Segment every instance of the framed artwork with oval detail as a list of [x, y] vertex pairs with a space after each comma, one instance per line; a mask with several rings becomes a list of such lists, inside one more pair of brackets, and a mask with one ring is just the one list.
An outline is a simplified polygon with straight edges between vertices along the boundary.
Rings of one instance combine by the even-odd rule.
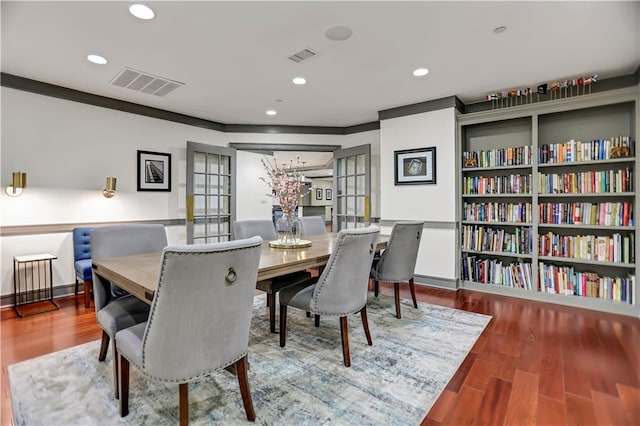
[[394, 155], [395, 163], [394, 167], [395, 185], [422, 184], [436, 184], [436, 147], [424, 148], [405, 150], [394, 151]]

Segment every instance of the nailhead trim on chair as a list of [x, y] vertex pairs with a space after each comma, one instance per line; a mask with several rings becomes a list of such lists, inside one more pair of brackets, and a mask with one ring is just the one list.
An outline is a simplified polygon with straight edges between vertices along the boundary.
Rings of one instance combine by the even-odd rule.
[[[183, 383], [204, 377], [210, 375], [211, 372], [221, 370], [236, 362], [248, 354], [248, 350], [241, 355], [236, 357], [231, 361], [216, 369], [208, 371], [198, 375], [182, 379], [168, 380], [163, 378], [162, 381], [173, 383]], [[146, 344], [146, 333], [144, 334], [142, 344], [143, 350], [142, 363], [143, 367], [134, 363], [146, 377], [155, 378], [155, 377], [145, 373], [144, 364], [145, 364], [144, 353], [144, 347]], [[172, 255], [180, 256], [185, 255], [202, 255], [211, 253], [209, 252], [198, 252], [194, 251], [192, 252], [171, 252]], [[224, 250], [217, 250], [216, 253], [224, 253], [247, 250], [256, 246], [248, 246], [246, 247]], [[152, 303], [152, 308], [150, 312], [147, 327], [149, 327], [154, 317], [154, 309], [155, 304]], [[161, 275], [158, 282], [158, 287], [156, 290], [156, 294], [160, 289], [163, 282], [163, 275]], [[164, 275], [164, 269], [166, 262], [166, 258], [163, 254], [163, 263], [161, 269]], [[131, 361], [125, 356], [127, 360]]]

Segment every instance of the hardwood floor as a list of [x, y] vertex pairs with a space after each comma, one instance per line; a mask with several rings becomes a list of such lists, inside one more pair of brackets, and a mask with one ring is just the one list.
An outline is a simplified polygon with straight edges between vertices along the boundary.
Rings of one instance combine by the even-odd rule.
[[[422, 423], [422, 425], [639, 425], [640, 418], [640, 319], [461, 290], [457, 292], [416, 286], [417, 300], [494, 316], [492, 320]], [[96, 323], [93, 307], [85, 310], [81, 294], [77, 297], [59, 298], [60, 310], [18, 319], [12, 308], [3, 309], [1, 313], [1, 425], [11, 425], [11, 404], [6, 370], [8, 365], [62, 349], [98, 339], [101, 333]], [[391, 295], [393, 289], [383, 282], [380, 292]], [[401, 288], [403, 298], [409, 298], [408, 285]], [[413, 309], [406, 304], [401, 309]]]

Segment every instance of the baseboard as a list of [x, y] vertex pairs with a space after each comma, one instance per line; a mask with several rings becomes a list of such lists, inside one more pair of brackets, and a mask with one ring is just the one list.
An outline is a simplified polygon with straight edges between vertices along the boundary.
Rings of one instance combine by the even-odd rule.
[[441, 278], [424, 275], [415, 274], [414, 278], [414, 282], [421, 285], [434, 287], [447, 289], [452, 290], [457, 290], [457, 281], [454, 279]]
[[[61, 285], [53, 287], [53, 295], [54, 299], [74, 294], [75, 290], [75, 284], [69, 284], [65, 285]], [[0, 308], [11, 307], [14, 305], [14, 294], [8, 294], [0, 296]], [[84, 287], [81, 282], [78, 286], [78, 294], [84, 294]]]

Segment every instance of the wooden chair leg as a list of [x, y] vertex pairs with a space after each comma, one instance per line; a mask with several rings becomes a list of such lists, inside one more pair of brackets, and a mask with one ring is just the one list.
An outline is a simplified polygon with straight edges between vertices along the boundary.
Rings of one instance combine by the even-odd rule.
[[180, 426], [187, 426], [189, 422], [189, 413], [188, 390], [188, 383], [179, 383], [179, 422]]
[[379, 282], [378, 280], [374, 280], [374, 296], [377, 297], [378, 297], [379, 291]]
[[344, 317], [340, 317], [341, 332], [341, 336], [343, 352], [343, 358], [345, 367], [350, 367], [350, 356], [349, 352], [348, 333], [348, 320], [346, 316], [342, 316]]
[[75, 282], [74, 295], [77, 295], [78, 294], [79, 282], [77, 277], [76, 276]]
[[310, 311], [306, 311], [306, 317], [309, 318], [311, 317], [311, 315]]
[[320, 325], [320, 315], [316, 314], [315, 313], [314, 319], [314, 323], [315, 327], [319, 327]]
[[413, 302], [414, 308], [418, 308], [415, 292], [414, 280], [412, 277], [409, 281], [409, 286]]
[[287, 309], [287, 305], [285, 305], [281, 303], [280, 306], [280, 347], [285, 347], [286, 341], [286, 329]]
[[276, 304], [275, 293], [267, 293], [267, 301], [269, 309], [270, 332], [272, 333], [276, 333], [276, 328], [275, 324], [276, 318]]
[[99, 361], [104, 361], [106, 358], [108, 348], [110, 339], [109, 335], [103, 330], [102, 334], [101, 345], [99, 355]]
[[115, 338], [112, 347], [113, 355], [113, 359], [114, 385], [114, 395], [115, 399], [119, 399], [119, 368], [118, 355]]
[[396, 311], [396, 316], [399, 320], [401, 317], [400, 297], [399, 295], [399, 283], [395, 281], [394, 286], [395, 299]]
[[372, 346], [372, 341], [368, 324], [367, 314], [366, 310], [366, 306], [362, 308], [360, 312], [364, 330], [368, 345]]
[[118, 382], [120, 389], [120, 416], [123, 417], [128, 415], [129, 411], [128, 403], [129, 399], [129, 361], [125, 358], [123, 356], [119, 356], [119, 359], [114, 359], [114, 363], [120, 363], [120, 376]]
[[247, 357], [246, 355], [236, 362], [235, 365], [236, 370], [242, 398], [247, 418], [251, 422], [255, 421], [255, 414], [250, 391], [247, 373]]
[[92, 282], [90, 281], [85, 281], [84, 284], [84, 303], [86, 308], [90, 308], [90, 302], [91, 294]]

